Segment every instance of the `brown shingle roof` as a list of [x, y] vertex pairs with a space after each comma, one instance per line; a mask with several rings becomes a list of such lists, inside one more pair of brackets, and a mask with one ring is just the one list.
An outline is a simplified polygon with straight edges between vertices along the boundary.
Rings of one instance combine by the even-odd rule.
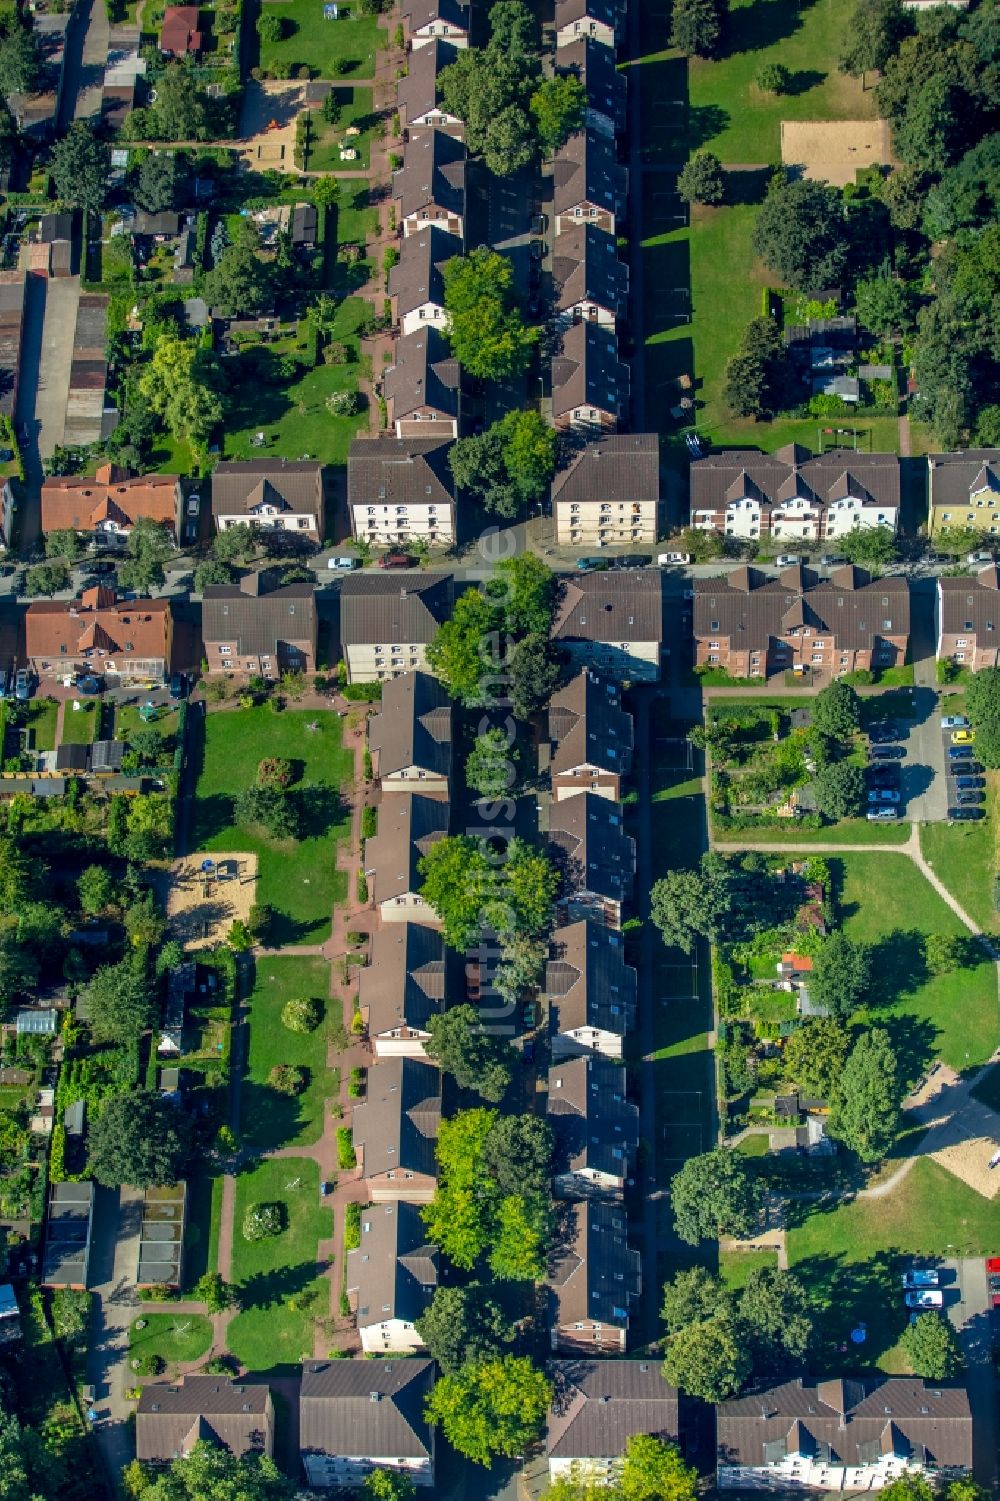
[[553, 160], [553, 207], [556, 215], [568, 214], [578, 204], [587, 203], [614, 215], [624, 187], [624, 173], [616, 161], [614, 143], [592, 129], [586, 129], [573, 134], [560, 149]]
[[178, 478], [174, 475], [153, 474], [142, 477], [131, 476], [116, 466], [106, 465], [99, 468], [94, 479], [78, 477], [59, 477], [47, 479], [41, 489], [41, 524], [43, 533], [64, 529], [91, 530], [101, 521], [110, 518], [123, 527], [131, 526], [140, 515], [161, 523], [174, 524], [176, 520]]
[[563, 896], [586, 890], [608, 900], [622, 902], [631, 896], [635, 867], [635, 841], [624, 832], [622, 806], [589, 791], [552, 804], [549, 818], [549, 840], [554, 858], [561, 871]]
[[628, 268], [619, 259], [614, 235], [596, 225], [579, 223], [559, 234], [553, 245], [552, 274], [556, 309], [567, 311], [583, 301], [593, 302], [602, 308], [617, 315], [624, 312], [629, 284]]
[[563, 335], [562, 350], [552, 359], [552, 411], [556, 418], [587, 405], [616, 418], [623, 418], [628, 410], [630, 383], [628, 366], [619, 360], [615, 333], [610, 327], [585, 320], [570, 326]]
[[401, 1179], [406, 1172], [436, 1178], [435, 1145], [441, 1120], [441, 1074], [433, 1064], [409, 1057], [379, 1059], [367, 1071], [367, 1095], [363, 1103], [355, 1106], [353, 1114], [353, 1133], [355, 1145], [363, 1148], [363, 1176], [367, 1179], [390, 1170]]
[[626, 1075], [624, 1066], [601, 1056], [587, 1055], [564, 1060], [549, 1068], [547, 1110], [556, 1134], [556, 1152], [554, 1167], [556, 1172], [592, 1170], [620, 1178], [626, 1177], [639, 1140], [639, 1108], [626, 1099]]
[[637, 971], [625, 963], [623, 938], [620, 933], [591, 921], [579, 921], [557, 929], [546, 968], [545, 987], [552, 1008], [554, 1031], [565, 1032], [587, 1026], [622, 1036], [634, 1025], [636, 1012]]
[[236, 585], [216, 585], [205, 588], [202, 609], [202, 635], [206, 643], [236, 643], [236, 654], [249, 656], [278, 655], [279, 644], [314, 640], [316, 632], [315, 588], [312, 584], [301, 583], [284, 586], [267, 593], [248, 595]]
[[728, 501], [754, 497], [766, 505], [775, 505], [797, 494], [825, 506], [838, 499], [855, 496], [867, 507], [898, 509], [900, 502], [900, 474], [898, 457], [893, 454], [866, 454], [838, 448], [816, 456], [800, 445], [788, 445], [771, 455], [749, 450], [722, 451], [692, 462], [690, 469], [691, 510], [724, 510]]
[[200, 51], [203, 44], [203, 37], [199, 27], [199, 10], [197, 6], [168, 6], [165, 10], [162, 24], [160, 45], [161, 51], [169, 51], [176, 55]]
[[433, 1361], [422, 1358], [354, 1359], [304, 1362], [300, 1400], [300, 1448], [302, 1452], [364, 1458], [389, 1457], [426, 1460], [433, 1452], [432, 1433], [422, 1414], [434, 1380]]
[[558, 472], [552, 482], [552, 501], [563, 503], [600, 500], [612, 502], [659, 501], [660, 493], [659, 445], [656, 434], [617, 434], [603, 437], [581, 449], [565, 468]]
[[398, 574], [387, 572], [359, 574], [345, 579], [341, 587], [341, 642], [346, 647], [357, 644], [420, 644], [430, 642], [450, 612], [452, 599], [452, 575], [440, 573], [412, 573], [402, 577]]
[[458, 361], [451, 356], [447, 341], [437, 328], [426, 326], [396, 340], [394, 364], [386, 370], [384, 381], [385, 397], [393, 402], [393, 421], [404, 420], [415, 412], [429, 408], [448, 419], [458, 420], [460, 373]]
[[220, 463], [212, 474], [212, 511], [215, 516], [239, 514], [248, 515], [264, 503], [300, 514], [307, 513], [318, 519], [322, 504], [322, 466], [312, 462], [272, 459], [268, 460]]
[[625, 110], [627, 88], [625, 76], [617, 70], [613, 48], [593, 37], [586, 36], [558, 50], [555, 59], [555, 73], [575, 76], [586, 88], [588, 106], [614, 120], [621, 120]]
[[115, 602], [113, 590], [88, 590], [79, 600], [34, 602], [28, 606], [25, 619], [26, 649], [30, 660], [75, 658], [92, 651], [131, 658], [166, 659], [168, 652], [171, 613], [169, 601], [162, 599]]
[[348, 453], [348, 503], [352, 506], [359, 504], [391, 505], [404, 504], [447, 506], [454, 502], [455, 489], [448, 461], [450, 440], [438, 438], [396, 438], [387, 434], [352, 440]]
[[813, 633], [829, 633], [843, 650], [867, 650], [878, 637], [908, 635], [910, 627], [910, 598], [907, 580], [899, 575], [873, 580], [863, 570], [849, 566], [837, 570], [830, 581], [822, 580], [811, 570], [799, 567], [784, 570], [777, 580], [751, 568], [737, 568], [726, 578], [694, 580], [693, 629], [696, 640], [718, 635], [738, 644], [740, 650], [766, 650], [769, 641], [796, 627], [809, 626]]
[[429, 1020], [443, 1012], [446, 993], [446, 961], [444, 943], [441, 934], [421, 923], [386, 923], [373, 934], [371, 963], [360, 970], [359, 981], [359, 1002], [362, 1009], [368, 1011], [368, 1035], [375, 1037], [405, 1025], [414, 1031], [426, 1031]]
[[406, 77], [400, 80], [396, 90], [397, 104], [405, 108], [407, 121], [411, 122], [416, 118], [433, 110], [441, 100], [437, 82], [439, 73], [457, 59], [458, 49], [444, 38], [434, 38], [430, 43], [411, 50], [408, 57], [408, 71]]
[[[446, 262], [462, 253], [461, 239], [443, 229], [431, 225], [418, 233], [405, 236], [401, 242], [399, 262], [391, 269], [389, 279], [389, 293], [398, 299], [398, 313], [401, 318], [427, 303], [444, 307], [444, 288], [441, 268]], [[425, 49], [418, 49], [414, 55], [419, 57]]]
[[406, 218], [427, 208], [436, 207], [452, 215], [463, 216], [465, 211], [466, 149], [462, 142], [444, 131], [435, 129], [412, 135], [405, 148], [403, 166], [393, 174], [393, 196], [400, 205], [400, 218]]
[[268, 1386], [207, 1375], [186, 1375], [176, 1383], [155, 1383], [143, 1386], [136, 1415], [136, 1455], [140, 1461], [168, 1461], [188, 1453], [195, 1442], [205, 1439], [219, 1443], [238, 1456], [253, 1452], [273, 1454], [273, 1404]]
[[415, 31], [434, 22], [440, 21], [467, 30], [469, 25], [469, 5], [462, 0], [404, 0], [403, 16], [408, 19], [411, 31]]
[[418, 870], [419, 862], [436, 841], [448, 833], [450, 809], [446, 802], [414, 794], [407, 796], [383, 799], [379, 812], [378, 834], [365, 842], [365, 867], [374, 877], [374, 899], [378, 903], [419, 890], [423, 882]]
[[945, 635], [970, 634], [975, 636], [978, 649], [996, 649], [1000, 636], [1000, 573], [995, 563], [980, 570], [974, 578], [962, 577], [941, 577], [938, 581], [940, 604], [939, 630]]
[[435, 772], [444, 777], [450, 776], [452, 753], [452, 713], [450, 699], [439, 681], [430, 674], [418, 671], [405, 674], [384, 684], [380, 712], [369, 720], [368, 735], [370, 748], [378, 753], [378, 775], [383, 777], [414, 766]]
[[604, 22], [609, 25], [614, 26], [624, 12], [624, 0], [556, 0], [555, 11], [555, 24], [557, 30], [575, 21], [588, 17]]
[[930, 1383], [912, 1377], [887, 1377], [877, 1374], [851, 1379], [824, 1380], [806, 1377], [775, 1384], [716, 1405], [719, 1464], [756, 1466], [780, 1461], [786, 1453], [828, 1450], [832, 1462], [847, 1465], [872, 1463], [881, 1452], [890, 1428], [915, 1456], [940, 1466], [972, 1467], [972, 1421], [966, 1388], [947, 1383]]
[[968, 507], [972, 495], [982, 490], [1000, 491], [1000, 449], [972, 449], [928, 456], [929, 498], [932, 505], [953, 505], [957, 507]]
[[622, 1207], [596, 1201], [586, 1201], [569, 1207], [564, 1231], [550, 1258], [549, 1276], [555, 1307], [553, 1322], [565, 1326], [581, 1320], [594, 1320], [614, 1329], [627, 1327], [630, 1309], [641, 1293], [641, 1271], [639, 1253], [628, 1247], [626, 1215]]
[[551, 699], [548, 712], [548, 734], [553, 746], [551, 768], [553, 775], [569, 771], [583, 765], [593, 765], [625, 776], [631, 768], [633, 741], [633, 717], [621, 709], [621, 694], [618, 685], [601, 679], [589, 669], [585, 669]]
[[659, 571], [647, 570], [639, 572], [619, 572], [611, 571], [582, 574], [566, 583], [558, 605], [551, 633], [554, 641], [565, 642], [574, 640], [596, 642], [657, 642], [663, 639], [663, 585]]
[[428, 1243], [424, 1224], [417, 1206], [402, 1201], [392, 1204], [371, 1204], [362, 1209], [360, 1246], [347, 1254], [347, 1290], [356, 1295], [357, 1327], [364, 1328], [393, 1319], [414, 1322], [426, 1309], [438, 1280], [438, 1248]]
[[636, 1434], [648, 1434], [667, 1442], [678, 1441], [678, 1390], [664, 1380], [659, 1359], [607, 1359], [553, 1360], [548, 1365], [548, 1374], [553, 1384], [554, 1394], [548, 1425], [547, 1452], [550, 1459], [617, 1458], [623, 1454], [628, 1440]]

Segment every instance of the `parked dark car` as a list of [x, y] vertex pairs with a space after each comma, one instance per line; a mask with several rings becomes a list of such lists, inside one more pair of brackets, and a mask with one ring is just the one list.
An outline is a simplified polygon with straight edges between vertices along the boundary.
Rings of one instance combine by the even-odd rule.
[[901, 760], [905, 753], [901, 745], [876, 745], [871, 747], [869, 753], [871, 762], [875, 763]]
[[187, 696], [188, 689], [188, 685], [186, 677], [183, 673], [175, 673], [170, 677], [169, 688], [169, 693], [171, 698], [180, 700]]
[[975, 821], [980, 820], [985, 816], [983, 807], [955, 807], [948, 810], [948, 818], [952, 821]]
[[900, 768], [896, 762], [887, 762], [874, 764], [868, 768], [868, 782], [874, 788], [898, 788], [900, 779]]
[[953, 762], [960, 761], [972, 761], [974, 754], [972, 747], [967, 745], [952, 745], [948, 747], [948, 754], [949, 760]]
[[892, 721], [874, 721], [868, 727], [869, 740], [873, 743], [887, 743], [899, 740], [901, 737], [897, 726]]
[[651, 560], [647, 555], [630, 555], [626, 554], [620, 556], [612, 562], [612, 567], [619, 569], [632, 569], [645, 567], [649, 565]]
[[412, 564], [412, 559], [408, 554], [397, 552], [389, 552], [378, 559], [378, 566], [383, 569], [394, 568], [409, 568]]
[[959, 791], [956, 795], [956, 801], [961, 806], [977, 805], [982, 803], [985, 799], [985, 793], [981, 791]]
[[985, 787], [985, 778], [980, 776], [963, 774], [959, 774], [955, 779], [957, 788], [964, 790], [973, 789], [980, 789]]

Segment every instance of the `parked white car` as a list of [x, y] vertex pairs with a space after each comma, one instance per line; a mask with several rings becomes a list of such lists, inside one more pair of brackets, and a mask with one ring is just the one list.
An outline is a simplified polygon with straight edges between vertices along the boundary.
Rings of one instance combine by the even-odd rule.
[[931, 1289], [920, 1289], [905, 1292], [905, 1303], [908, 1308], [915, 1309], [939, 1309], [943, 1307], [944, 1298], [941, 1290]]
[[782, 554], [777, 557], [775, 561], [777, 567], [782, 569], [789, 567], [798, 566], [802, 560], [798, 555], [787, 554]]
[[970, 727], [970, 721], [965, 716], [959, 715], [946, 715], [941, 718], [940, 724], [941, 730], [950, 730]]
[[939, 1284], [939, 1272], [935, 1269], [911, 1269], [902, 1275], [901, 1282], [905, 1289], [918, 1288], [936, 1288]]
[[691, 555], [684, 552], [668, 552], [659, 554], [657, 558], [657, 562], [660, 567], [675, 565], [686, 566], [691, 563]]

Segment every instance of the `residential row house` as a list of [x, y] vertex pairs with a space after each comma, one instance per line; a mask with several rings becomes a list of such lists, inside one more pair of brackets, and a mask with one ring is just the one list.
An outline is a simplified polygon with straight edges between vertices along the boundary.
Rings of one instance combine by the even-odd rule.
[[617, 340], [613, 329], [604, 324], [588, 320], [571, 324], [562, 334], [559, 351], [552, 358], [552, 416], [555, 427], [561, 431], [591, 432], [595, 435], [614, 432], [627, 421], [630, 384], [630, 369], [618, 356]]
[[422, 540], [430, 546], [447, 547], [455, 544], [457, 529], [457, 495], [448, 462], [449, 442], [442, 438], [422, 436], [399, 438], [385, 433], [375, 437], [358, 437], [349, 445], [347, 470], [348, 504], [354, 536], [371, 544], [391, 546]]
[[940, 577], [937, 582], [936, 618], [937, 660], [953, 663], [957, 668], [975, 671], [998, 665], [998, 637], [1000, 633], [1000, 572], [995, 563], [978, 570], [974, 577]]
[[429, 1023], [443, 1012], [452, 989], [450, 953], [439, 931], [417, 922], [409, 921], [379, 927], [372, 935], [371, 963], [360, 969], [358, 1003], [376, 1060], [403, 1056], [424, 1059], [426, 1045], [431, 1035]]
[[944, 454], [933, 454], [928, 457], [929, 530], [932, 536], [951, 530], [975, 529], [996, 537], [1000, 532], [1000, 449], [971, 449]]
[[142, 1386], [135, 1418], [136, 1459], [145, 1464], [164, 1465], [188, 1455], [198, 1442], [225, 1449], [239, 1458], [261, 1455], [271, 1458], [274, 1452], [275, 1412], [269, 1385], [253, 1380], [235, 1380], [225, 1376], [188, 1373], [173, 1381], [158, 1381]]
[[379, 808], [378, 834], [365, 841], [365, 874], [375, 907], [383, 923], [417, 922], [433, 926], [440, 924], [437, 913], [421, 896], [422, 878], [419, 867], [422, 859], [436, 842], [449, 834], [450, 808], [446, 800], [415, 794], [385, 798]]
[[459, 236], [433, 225], [402, 238], [399, 247], [399, 261], [390, 269], [388, 286], [391, 302], [393, 323], [404, 337], [417, 332], [424, 326], [432, 326], [443, 332], [446, 326], [443, 268], [447, 262], [462, 254], [462, 242]]
[[346, 1289], [364, 1352], [371, 1355], [423, 1352], [425, 1345], [414, 1324], [426, 1312], [438, 1282], [438, 1248], [428, 1242], [419, 1208], [408, 1201], [376, 1202], [362, 1207], [359, 1246], [346, 1254]]
[[549, 852], [560, 874], [560, 887], [556, 902], [557, 919], [570, 925], [588, 919], [614, 929], [620, 928], [625, 904], [632, 898], [635, 872], [635, 842], [625, 831], [622, 805], [586, 790], [577, 796], [553, 803], [549, 809], [548, 826]]
[[308, 1485], [317, 1488], [359, 1487], [374, 1469], [384, 1469], [403, 1475], [420, 1488], [433, 1486], [435, 1430], [423, 1416], [435, 1379], [434, 1363], [426, 1357], [309, 1361], [303, 1364], [299, 1403], [299, 1450]]
[[403, 1201], [413, 1204], [428, 1203], [434, 1196], [437, 1178], [435, 1148], [441, 1120], [441, 1075], [436, 1065], [422, 1059], [406, 1056], [382, 1058], [368, 1070], [365, 1100], [353, 1109], [353, 1138], [363, 1181], [372, 1205]]
[[720, 667], [735, 677], [762, 677], [788, 670], [832, 677], [860, 670], [880, 670], [905, 663], [910, 635], [910, 594], [907, 580], [899, 575], [873, 579], [863, 570], [848, 564], [835, 570], [829, 579], [802, 565], [785, 568], [776, 579], [752, 567], [736, 568], [724, 577], [694, 580], [693, 623], [695, 666]]
[[349, 683], [387, 681], [404, 673], [427, 668], [426, 648], [451, 612], [453, 600], [453, 581], [450, 574], [414, 571], [405, 573], [365, 573], [345, 578], [341, 586], [340, 643]]
[[616, 67], [614, 44], [588, 32], [558, 45], [555, 59], [556, 75], [575, 77], [586, 89], [585, 126], [611, 138], [624, 131], [627, 123], [627, 92], [626, 75]]
[[621, 1203], [589, 1198], [567, 1204], [556, 1246], [550, 1256], [548, 1274], [550, 1342], [554, 1353], [617, 1355], [625, 1353], [631, 1316], [641, 1295], [642, 1282], [640, 1254], [628, 1245], [626, 1215]]
[[628, 267], [619, 259], [614, 233], [590, 223], [574, 223], [556, 238], [553, 249], [552, 272], [554, 309], [559, 323], [564, 329], [578, 322], [594, 322], [615, 330], [618, 320], [626, 314], [629, 284]]
[[548, 739], [543, 744], [542, 758], [549, 771], [553, 801], [558, 802], [586, 791], [616, 801], [622, 798], [624, 780], [632, 770], [633, 742], [633, 717], [622, 708], [620, 686], [585, 668], [550, 699], [547, 719]]
[[625, 1037], [635, 1026], [637, 1011], [637, 976], [634, 967], [626, 963], [623, 934], [594, 921], [584, 919], [557, 928], [545, 970], [545, 989], [549, 1005], [552, 1058], [557, 1061], [599, 1055], [620, 1062], [624, 1056]]
[[399, 113], [401, 126], [409, 139], [421, 131], [439, 129], [461, 140], [464, 136], [464, 122], [444, 108], [438, 78], [442, 70], [455, 62], [459, 52], [456, 43], [442, 37], [435, 37], [410, 52], [407, 75], [398, 81], [396, 91], [396, 106]]
[[287, 532], [313, 544], [320, 544], [325, 534], [325, 494], [323, 466], [312, 462], [272, 458], [258, 461], [220, 463], [213, 471], [211, 485], [212, 514], [217, 532], [222, 532], [240, 523], [256, 529]]
[[562, 1059], [550, 1068], [548, 1078], [547, 1113], [555, 1135], [553, 1188], [559, 1198], [620, 1197], [633, 1170], [639, 1137], [639, 1107], [627, 1098], [626, 1071], [623, 1064], [593, 1053]]
[[682, 1436], [678, 1391], [662, 1376], [662, 1361], [656, 1358], [604, 1360], [587, 1356], [570, 1359], [552, 1359], [546, 1369], [554, 1390], [547, 1427], [546, 1454], [550, 1482], [573, 1479], [598, 1487], [612, 1485], [620, 1476], [623, 1454], [631, 1438], [645, 1434], [667, 1444], [678, 1444]]
[[276, 584], [272, 574], [265, 570], [246, 574], [235, 584], [206, 586], [203, 594], [202, 611], [203, 650], [208, 674], [235, 677], [259, 676], [271, 682], [290, 672], [314, 673], [316, 669], [318, 626], [314, 587], [311, 583]]
[[469, 0], [404, 0], [401, 12], [410, 55], [432, 44], [437, 39], [443, 39], [460, 49], [469, 45]]
[[94, 477], [63, 476], [46, 479], [41, 488], [41, 530], [46, 536], [56, 531], [72, 531], [85, 540], [107, 546], [123, 545], [140, 517], [162, 526], [176, 543], [197, 538], [200, 500], [196, 493], [187, 502], [178, 476], [157, 474], [136, 477], [126, 468], [109, 463], [98, 467]]
[[448, 798], [452, 761], [452, 707], [449, 697], [437, 678], [426, 672], [414, 671], [389, 681], [384, 687], [379, 712], [369, 719], [368, 740], [374, 776], [384, 795], [392, 792], [413, 793]]
[[600, 437], [575, 453], [552, 480], [551, 499], [556, 543], [561, 546], [590, 546], [601, 548], [611, 545], [654, 542], [659, 532], [660, 498], [659, 442], [656, 434], [617, 434]]
[[388, 424], [398, 439], [426, 438], [453, 439], [459, 436], [460, 414], [461, 372], [458, 361], [452, 355], [448, 341], [438, 327], [428, 324], [396, 340], [393, 364], [386, 368], [383, 385]]
[[690, 468], [690, 525], [739, 540], [755, 542], [768, 537], [788, 542], [836, 541], [855, 529], [882, 526], [897, 531], [900, 506], [900, 469], [897, 455], [834, 449], [816, 455], [799, 444], [789, 444], [770, 455], [751, 450], [726, 450], [694, 461]]
[[79, 599], [66, 601], [48, 600], [30, 603], [25, 615], [25, 651], [29, 667], [40, 678], [93, 674], [123, 681], [142, 679], [163, 680], [170, 672], [173, 636], [173, 622], [170, 604], [166, 599], [119, 600], [113, 588], [101, 586], [85, 590]]
[[663, 648], [663, 586], [659, 571], [645, 570], [632, 572], [602, 571], [583, 573], [565, 581], [551, 628], [551, 639], [562, 649], [575, 669], [589, 668], [619, 683], [657, 681], [660, 677]]
[[403, 235], [409, 236], [436, 226], [463, 240], [465, 232], [467, 154], [463, 140], [443, 129], [431, 128], [412, 133], [405, 146], [402, 166], [393, 175], [392, 197], [396, 207], [397, 221]]
[[554, 16], [557, 63], [562, 52], [583, 38], [592, 38], [613, 51], [623, 41], [627, 8], [624, 0], [556, 0]]

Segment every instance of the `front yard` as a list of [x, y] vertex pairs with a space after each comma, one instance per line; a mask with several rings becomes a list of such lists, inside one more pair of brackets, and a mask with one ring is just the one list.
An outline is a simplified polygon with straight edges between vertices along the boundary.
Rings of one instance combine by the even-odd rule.
[[[250, 1147], [272, 1147], [313, 1144], [322, 1134], [324, 1103], [339, 1092], [339, 1072], [326, 1067], [328, 1039], [326, 1010], [329, 1005], [330, 967], [324, 959], [292, 958], [262, 958], [256, 963], [255, 984], [248, 1003], [250, 1040], [248, 1068], [241, 1085], [241, 1118], [244, 1142]], [[316, 999], [324, 1008], [324, 1019], [313, 1032], [303, 1034], [292, 1032], [282, 1024], [281, 1011], [287, 1001], [294, 998]], [[276, 1065], [290, 1065], [304, 1070], [307, 1082], [304, 1091], [295, 1097], [281, 1093], [268, 1082], [271, 1071]]]
[[[229, 1350], [253, 1372], [297, 1365], [313, 1355], [315, 1319], [330, 1315], [330, 1285], [317, 1258], [319, 1241], [333, 1236], [333, 1215], [320, 1199], [318, 1166], [310, 1159], [294, 1157], [268, 1160], [237, 1178], [233, 1246], [233, 1277], [240, 1290], [242, 1309], [229, 1326]], [[273, 1237], [250, 1242], [241, 1233], [247, 1209], [260, 1202], [282, 1205], [286, 1228]]]
[[[274, 946], [322, 941], [329, 934], [333, 902], [344, 899], [347, 877], [336, 869], [337, 844], [349, 831], [349, 815], [340, 789], [352, 785], [353, 755], [342, 747], [342, 721], [333, 712], [289, 710], [277, 714], [267, 706], [209, 713], [204, 724], [204, 746], [194, 750], [202, 758], [197, 782], [192, 839], [196, 849], [257, 853], [259, 860], [257, 902], [272, 906], [278, 915], [270, 940]], [[264, 754], [291, 760], [300, 774], [287, 795], [296, 800], [304, 833], [300, 839], [274, 839], [258, 826], [247, 828], [234, 824], [234, 793], [255, 783], [259, 761]]]
[[[197, 1360], [208, 1352], [212, 1342], [212, 1326], [210, 1320], [203, 1315], [143, 1312], [129, 1330], [129, 1360], [152, 1356], [161, 1358], [168, 1366]], [[136, 1326], [143, 1321], [146, 1327], [140, 1329]]]

